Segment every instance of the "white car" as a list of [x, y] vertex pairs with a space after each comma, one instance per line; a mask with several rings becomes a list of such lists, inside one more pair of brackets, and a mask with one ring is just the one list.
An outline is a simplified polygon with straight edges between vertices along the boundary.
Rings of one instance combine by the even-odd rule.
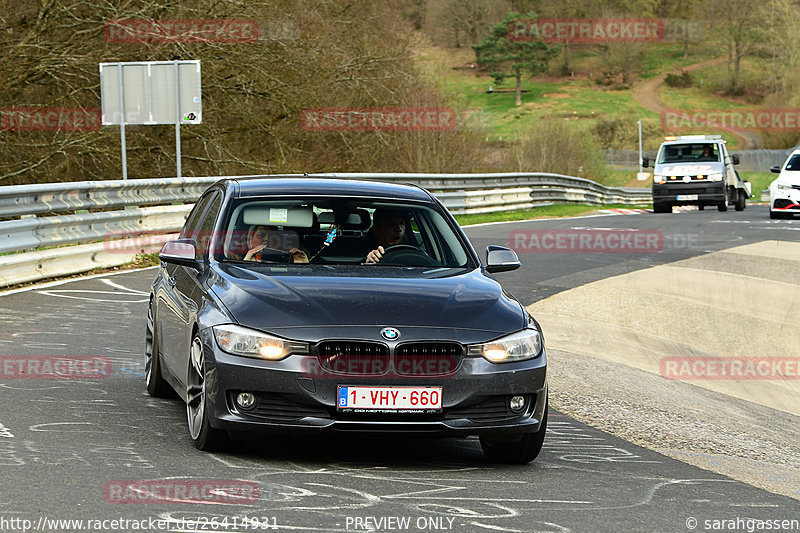
[[771, 172], [779, 174], [778, 178], [771, 183], [769, 188], [770, 198], [770, 218], [774, 219], [785, 218], [792, 218], [792, 214], [800, 214], [800, 149], [793, 151], [782, 167], [777, 165], [770, 168]]

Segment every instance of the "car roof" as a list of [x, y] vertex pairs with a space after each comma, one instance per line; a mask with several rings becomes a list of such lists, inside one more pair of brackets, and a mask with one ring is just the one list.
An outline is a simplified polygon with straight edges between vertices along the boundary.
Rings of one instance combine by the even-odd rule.
[[398, 199], [431, 202], [431, 195], [419, 186], [407, 184], [392, 183], [375, 180], [359, 179], [350, 179], [334, 177], [316, 176], [293, 176], [277, 175], [275, 176], [263, 176], [230, 178], [222, 181], [235, 183], [238, 190], [237, 197], [282, 196], [321, 196], [364, 197], [386, 199]]
[[718, 139], [693, 139], [689, 140], [685, 139], [686, 140], [673, 140], [661, 142], [663, 146], [676, 145], [685, 145], [708, 144], [718, 144], [725, 141]]

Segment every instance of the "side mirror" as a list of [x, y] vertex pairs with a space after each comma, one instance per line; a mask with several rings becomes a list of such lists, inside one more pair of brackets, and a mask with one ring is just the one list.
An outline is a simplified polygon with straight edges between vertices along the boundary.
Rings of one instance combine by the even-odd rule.
[[650, 162], [648, 157], [643, 157], [642, 160], [642, 167], [644, 168], [648, 168], [649, 166], [649, 162]]
[[732, 161], [734, 165], [736, 165], [740, 164], [740, 159], [738, 154], [734, 154], [730, 157], [732, 157]]
[[770, 172], [778, 174], [780, 173], [780, 165], [775, 165], [770, 168]]
[[192, 239], [179, 239], [177, 240], [169, 241], [164, 244], [159, 254], [159, 259], [164, 262], [189, 267], [201, 271], [203, 268], [203, 261], [196, 259], [196, 242]]
[[510, 271], [519, 268], [521, 264], [516, 253], [512, 250], [505, 247], [495, 245], [491, 245], [486, 247], [486, 271], [492, 273]]

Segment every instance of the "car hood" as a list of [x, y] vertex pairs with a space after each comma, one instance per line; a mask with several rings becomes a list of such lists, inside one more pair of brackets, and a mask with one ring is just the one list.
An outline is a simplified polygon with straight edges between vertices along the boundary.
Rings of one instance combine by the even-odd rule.
[[[421, 278], [422, 269], [407, 269], [381, 266], [341, 268], [332, 269], [314, 265], [293, 266], [282, 269], [256, 267], [252, 269], [232, 265], [218, 264], [211, 283], [213, 291], [240, 325], [279, 334], [300, 328], [324, 330], [328, 337], [333, 330], [352, 330], [365, 327], [386, 326], [449, 330], [454, 329], [487, 332], [492, 339], [502, 334], [522, 329], [526, 323], [526, 316], [519, 302], [504, 292], [498, 282], [478, 269], [470, 271], [459, 270], [440, 276]], [[300, 275], [291, 275], [298, 268], [304, 269]]]
[[779, 177], [770, 184], [773, 185], [777, 185], [778, 183], [788, 185], [800, 185], [800, 171], [796, 171], [792, 170], [791, 171], [783, 170], [779, 175]]

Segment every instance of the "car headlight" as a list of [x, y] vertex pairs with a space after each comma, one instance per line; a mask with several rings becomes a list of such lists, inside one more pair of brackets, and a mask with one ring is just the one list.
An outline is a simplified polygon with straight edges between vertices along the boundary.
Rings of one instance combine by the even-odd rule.
[[667, 177], [664, 175], [659, 175], [655, 174], [654, 177], [654, 182], [660, 184], [662, 184], [666, 182]]
[[232, 324], [212, 327], [217, 344], [223, 351], [235, 355], [271, 360], [280, 360], [291, 354], [306, 354], [310, 351], [307, 343], [286, 340], [240, 326]]
[[778, 190], [791, 190], [792, 188], [792, 186], [787, 184], [779, 183], [776, 185]]
[[713, 174], [709, 174], [709, 180], [712, 181], [719, 182], [723, 180], [723, 173], [711, 173]]
[[543, 345], [540, 332], [536, 329], [526, 329], [491, 342], [469, 346], [467, 353], [472, 356], [481, 356], [490, 362], [497, 363], [517, 362], [536, 358], [541, 354]]

